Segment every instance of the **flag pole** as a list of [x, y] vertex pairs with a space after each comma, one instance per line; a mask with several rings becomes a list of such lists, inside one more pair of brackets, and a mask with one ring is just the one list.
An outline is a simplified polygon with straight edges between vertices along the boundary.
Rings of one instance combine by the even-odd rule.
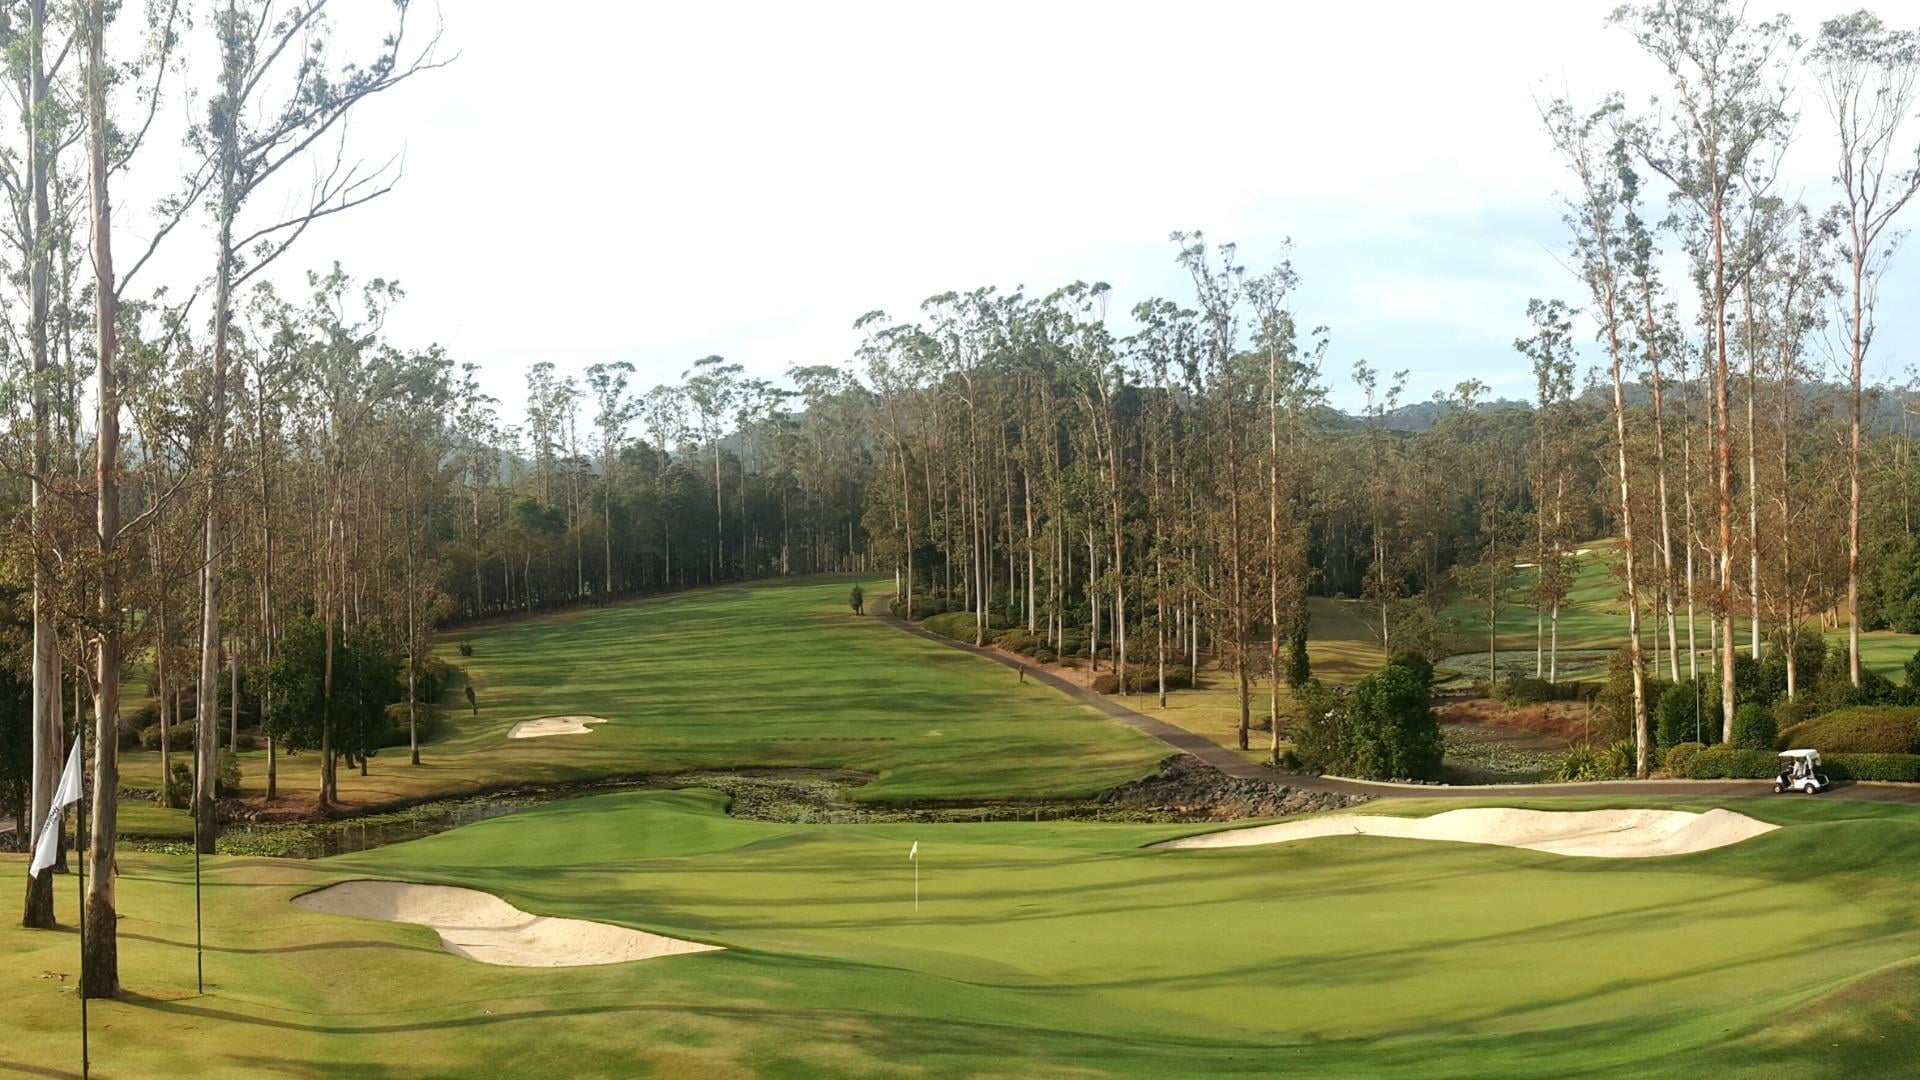
[[86, 822], [85, 763], [85, 723], [78, 723], [76, 732], [82, 769], [81, 782], [81, 794], [76, 811], [75, 849], [79, 870], [77, 879], [79, 904], [77, 914], [81, 959], [81, 974], [79, 985], [81, 1020], [82, 1080], [90, 1076], [90, 1063], [88, 1039], [88, 1007], [85, 980], [87, 958], [86, 935], [86, 879], [87, 853], [84, 846]]

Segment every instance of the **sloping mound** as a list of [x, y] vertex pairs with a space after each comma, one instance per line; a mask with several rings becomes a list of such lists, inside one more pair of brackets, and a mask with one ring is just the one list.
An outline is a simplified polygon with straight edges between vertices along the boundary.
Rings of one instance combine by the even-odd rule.
[[550, 967], [613, 964], [677, 954], [720, 951], [721, 947], [676, 939], [633, 929], [584, 920], [533, 916], [490, 894], [472, 889], [391, 881], [360, 880], [345, 882], [293, 898], [293, 905], [317, 913], [417, 924], [435, 929], [448, 952], [479, 961], [503, 966]]
[[1417, 818], [1364, 815], [1334, 815], [1188, 837], [1155, 845], [1161, 848], [1188, 849], [1265, 845], [1334, 836], [1363, 835], [1499, 845], [1579, 857], [1632, 858], [1682, 854], [1723, 847], [1774, 830], [1777, 826], [1720, 808], [1703, 814], [1668, 810], [1607, 810], [1564, 812], [1498, 808], [1468, 808]]
[[590, 734], [589, 724], [602, 724], [608, 721], [604, 718], [581, 715], [571, 715], [545, 718], [517, 723], [508, 732], [509, 739], [517, 739], [569, 734]]

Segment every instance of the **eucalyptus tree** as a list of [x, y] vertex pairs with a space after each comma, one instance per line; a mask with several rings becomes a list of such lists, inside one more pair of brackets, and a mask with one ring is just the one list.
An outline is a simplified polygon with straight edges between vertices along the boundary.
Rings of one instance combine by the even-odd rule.
[[[1625, 579], [1637, 777], [1649, 776], [1651, 743], [1641, 646], [1640, 617], [1624, 383], [1628, 330], [1632, 317], [1623, 264], [1630, 257], [1620, 223], [1623, 205], [1618, 166], [1626, 148], [1602, 126], [1612, 107], [1583, 116], [1565, 101], [1554, 101], [1543, 109], [1543, 121], [1555, 148], [1574, 177], [1576, 189], [1566, 197], [1566, 222], [1572, 232], [1577, 271], [1595, 301], [1594, 313], [1611, 367], [1616, 474], [1619, 497], [1622, 560]], [[1723, 542], [1730, 536], [1723, 485]], [[1727, 632], [1728, 673], [1731, 679], [1732, 631]], [[1734, 695], [1729, 683], [1725, 693], [1730, 704]], [[1721, 481], [1726, 480], [1724, 458]], [[1731, 740], [1730, 719], [1726, 741]]]
[[1244, 582], [1246, 571], [1240, 512], [1240, 429], [1236, 422], [1235, 401], [1243, 391], [1237, 368], [1240, 308], [1244, 292], [1245, 268], [1236, 263], [1237, 247], [1231, 243], [1218, 246], [1219, 267], [1214, 266], [1202, 233], [1173, 232], [1171, 239], [1179, 248], [1178, 261], [1194, 280], [1202, 322], [1208, 387], [1221, 409], [1226, 445], [1224, 484], [1229, 526], [1224, 540], [1230, 589], [1223, 619], [1234, 661], [1238, 693], [1237, 744], [1242, 751], [1249, 748], [1251, 679], [1246, 655], [1249, 621]]
[[[47, 553], [39, 538], [52, 468], [50, 386], [55, 374], [50, 342], [51, 259], [57, 247], [70, 242], [74, 224], [70, 214], [56, 214], [55, 173], [61, 157], [83, 131], [66, 61], [71, 57], [72, 30], [49, 23], [47, 0], [27, 0], [21, 26], [12, 7], [0, 12], [0, 46], [8, 57], [8, 74], [25, 139], [24, 165], [11, 155], [0, 159], [11, 203], [4, 234], [26, 267], [28, 302], [27, 332], [30, 369], [29, 537], [33, 560], [30, 588], [31, 658], [29, 663], [31, 770], [30, 820], [23, 835], [34, 841], [46, 817], [61, 766], [60, 679]], [[23, 926], [48, 929], [54, 925], [52, 881], [46, 874], [27, 880]], [[64, 40], [67, 45], [49, 54], [50, 40]]]
[[1768, 186], [1790, 128], [1788, 57], [1797, 43], [1783, 19], [1750, 23], [1744, 17], [1744, 6], [1731, 0], [1663, 0], [1648, 6], [1622, 6], [1611, 19], [1628, 28], [1644, 51], [1660, 66], [1673, 85], [1661, 117], [1628, 125], [1627, 138], [1639, 159], [1673, 186], [1675, 199], [1698, 217], [1704, 236], [1701, 271], [1712, 354], [1714, 460], [1718, 509], [1718, 563], [1723, 739], [1731, 742], [1736, 701], [1734, 674], [1732, 463], [1728, 386], [1728, 304], [1747, 267], [1729, 264], [1732, 219], [1740, 212], [1739, 192]]
[[620, 362], [593, 364], [586, 372], [587, 385], [596, 405], [594, 422], [599, 434], [602, 469], [602, 514], [605, 593], [610, 598], [616, 591], [613, 563], [613, 523], [612, 510], [615, 486], [615, 470], [628, 428], [640, 413], [641, 403], [629, 395], [628, 385], [635, 368], [628, 362]]
[[1838, 315], [1849, 363], [1848, 552], [1849, 675], [1855, 687], [1860, 684], [1860, 595], [1859, 580], [1861, 501], [1860, 461], [1862, 380], [1866, 356], [1872, 343], [1879, 286], [1897, 244], [1898, 235], [1887, 230], [1920, 188], [1920, 159], [1910, 138], [1903, 141], [1903, 130], [1920, 100], [1920, 34], [1887, 28], [1875, 15], [1861, 11], [1824, 21], [1809, 59], [1821, 97], [1838, 130], [1836, 180], [1842, 193], [1832, 212], [1841, 225], [1840, 253], [1847, 271], [1845, 300]]
[[1536, 676], [1557, 682], [1557, 636], [1560, 607], [1570, 588], [1570, 574], [1564, 547], [1566, 485], [1563, 442], [1567, 435], [1567, 411], [1572, 402], [1574, 369], [1572, 327], [1574, 310], [1560, 300], [1544, 300], [1529, 299], [1527, 313], [1535, 333], [1515, 341], [1515, 349], [1529, 359], [1536, 383], [1537, 402], [1534, 412], [1536, 459], [1531, 473], [1533, 514], [1535, 527], [1533, 599], [1536, 611]]
[[[202, 574], [200, 671], [197, 695], [198, 752], [193, 804], [199, 849], [210, 854], [218, 830], [214, 806], [215, 716], [217, 712], [222, 610], [218, 581], [229, 545], [222, 535], [220, 487], [226, 476], [227, 387], [236, 291], [287, 251], [315, 221], [357, 207], [389, 191], [395, 174], [391, 163], [371, 169], [347, 157], [344, 137], [330, 154], [313, 155], [317, 142], [344, 128], [347, 116], [360, 104], [433, 66], [434, 41], [406, 59], [408, 2], [395, 3], [394, 23], [369, 61], [348, 63], [331, 73], [325, 67], [330, 38], [325, 0], [212, 0], [209, 23], [217, 40], [220, 60], [217, 85], [208, 99], [206, 120], [188, 130], [188, 143], [198, 160], [186, 186], [193, 199], [205, 192], [214, 222], [216, 245], [213, 279], [213, 342], [207, 401], [207, 428], [200, 454], [209, 485], [203, 524], [206, 556]], [[264, 187], [311, 159], [314, 177], [304, 194], [258, 218], [247, 217], [250, 200]]]
[[710, 580], [718, 580], [727, 570], [724, 493], [721, 465], [726, 420], [732, 415], [741, 393], [740, 378], [743, 368], [738, 363], [727, 363], [722, 356], [710, 355], [697, 360], [682, 376], [684, 400], [698, 421], [700, 441], [709, 449], [713, 466], [714, 534], [710, 555]]

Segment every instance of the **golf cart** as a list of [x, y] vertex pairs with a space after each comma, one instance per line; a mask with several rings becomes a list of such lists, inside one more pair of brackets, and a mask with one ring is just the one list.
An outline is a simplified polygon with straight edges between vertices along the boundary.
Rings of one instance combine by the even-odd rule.
[[1795, 792], [1815, 795], [1831, 786], [1829, 778], [1824, 774], [1816, 771], [1821, 763], [1819, 751], [1810, 749], [1792, 749], [1779, 753], [1781, 769], [1775, 784], [1775, 793]]

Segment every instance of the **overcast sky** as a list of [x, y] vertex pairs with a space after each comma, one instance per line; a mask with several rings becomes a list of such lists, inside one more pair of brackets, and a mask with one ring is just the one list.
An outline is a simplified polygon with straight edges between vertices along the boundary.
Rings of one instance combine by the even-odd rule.
[[[1348, 370], [1362, 356], [1380, 370], [1411, 369], [1414, 398], [1474, 376], [1510, 396], [1526, 396], [1531, 376], [1512, 349], [1530, 296], [1586, 300], [1559, 260], [1566, 245], [1556, 200], [1564, 178], [1541, 133], [1535, 99], [1565, 91], [1584, 103], [1618, 88], [1643, 101], [1656, 81], [1624, 32], [1603, 26], [1613, 0], [1506, 3], [656, 4], [447, 0], [444, 49], [459, 60], [372, 104], [352, 132], [368, 157], [405, 150], [405, 176], [391, 196], [314, 230], [289, 259], [288, 272], [338, 257], [355, 273], [399, 278], [410, 294], [390, 325], [402, 344], [442, 343], [459, 359], [480, 362], [508, 420], [517, 420], [524, 368], [545, 359], [573, 372], [602, 359], [633, 361], [642, 387], [674, 379], [696, 358], [715, 352], [771, 377], [796, 364], [844, 363], [857, 340], [850, 323], [874, 307], [910, 317], [926, 295], [987, 284], [1043, 291], [1078, 278], [1112, 283], [1117, 314], [1152, 294], [1191, 300], [1167, 233], [1182, 228], [1237, 242], [1250, 271], [1265, 267], [1292, 236], [1301, 322], [1331, 327], [1327, 380], [1339, 405], [1355, 405]], [[1898, 374], [1914, 359], [1915, 251], [1885, 290], [1875, 370]], [[1813, 95], [1805, 93], [1787, 192], [1828, 204], [1830, 127]], [[342, 47], [389, 8], [385, 0], [336, 0]], [[1781, 4], [1804, 33], [1854, 3]], [[1920, 24], [1920, 4], [1880, 2], [1888, 20]]]

